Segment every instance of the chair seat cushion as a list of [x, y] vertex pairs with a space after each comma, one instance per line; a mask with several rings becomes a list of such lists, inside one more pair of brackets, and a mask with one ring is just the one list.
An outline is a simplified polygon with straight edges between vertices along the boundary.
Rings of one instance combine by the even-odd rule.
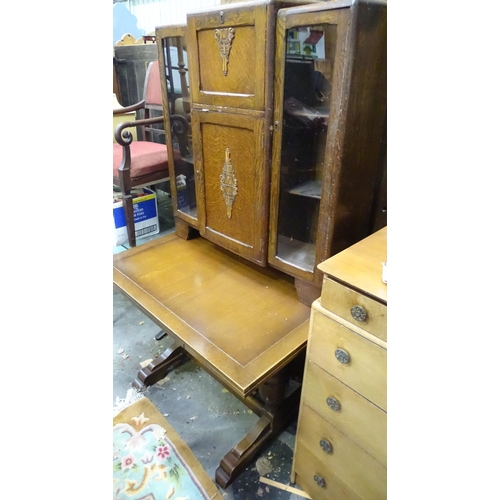
[[[145, 141], [133, 141], [130, 146], [131, 162], [131, 179], [142, 177], [146, 175], [157, 173], [164, 171], [167, 178], [168, 174], [168, 158], [166, 145]], [[113, 143], [113, 176], [118, 179], [118, 169], [122, 160], [123, 152], [123, 147], [117, 143]]]

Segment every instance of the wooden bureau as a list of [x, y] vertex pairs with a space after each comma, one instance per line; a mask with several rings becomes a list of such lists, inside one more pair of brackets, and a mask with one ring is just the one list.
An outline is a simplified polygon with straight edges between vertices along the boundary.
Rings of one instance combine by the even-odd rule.
[[[316, 265], [385, 226], [386, 76], [387, 5], [384, 0], [344, 0], [333, 2], [319, 2], [315, 0], [255, 0], [188, 12], [185, 27], [157, 27], [156, 34], [163, 79], [164, 117], [170, 169], [171, 189], [177, 236], [185, 238], [199, 235], [261, 267], [273, 267], [293, 277], [299, 300], [308, 306], [319, 297], [323, 275]], [[177, 71], [165, 59], [166, 47], [177, 48], [181, 58], [185, 47], [188, 65], [179, 70], [178, 80], [187, 79], [181, 95], [189, 102], [185, 131], [178, 131], [179, 119], [171, 124], [172, 104], [177, 96], [166, 80]], [[175, 149], [185, 152], [176, 158]]]
[[315, 500], [382, 500], [387, 496], [387, 286], [382, 280], [382, 265], [387, 259], [387, 227], [325, 261], [318, 266], [324, 274], [322, 294], [312, 305], [305, 369], [291, 481], [296, 482]]

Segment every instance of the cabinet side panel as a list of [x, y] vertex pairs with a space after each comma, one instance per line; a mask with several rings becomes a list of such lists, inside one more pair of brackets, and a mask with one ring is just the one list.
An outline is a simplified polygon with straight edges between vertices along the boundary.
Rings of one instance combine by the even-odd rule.
[[335, 196], [330, 206], [334, 221], [332, 229], [330, 248], [325, 248], [326, 256], [335, 254], [369, 235], [373, 226], [373, 210], [383, 168], [383, 150], [385, 139], [386, 122], [387, 64], [387, 21], [385, 5], [361, 3], [353, 7], [353, 22], [350, 35], [350, 74], [347, 78], [348, 92], [347, 114], [345, 124], [343, 145], [334, 151], [334, 190]]

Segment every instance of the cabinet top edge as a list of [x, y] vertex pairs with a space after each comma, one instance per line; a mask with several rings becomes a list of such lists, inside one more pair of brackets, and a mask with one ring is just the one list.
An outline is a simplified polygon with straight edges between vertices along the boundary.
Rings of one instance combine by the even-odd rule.
[[307, 4], [303, 3], [299, 5], [289, 6], [278, 11], [278, 17], [280, 18], [297, 13], [314, 12], [319, 12], [349, 8], [356, 8], [359, 6], [372, 6], [387, 7], [387, 0], [341, 0], [323, 1], [319, 0]]
[[324, 261], [317, 266], [320, 271], [334, 280], [367, 294], [383, 302], [387, 303], [387, 284], [382, 281], [382, 264], [387, 262], [387, 225], [385, 227], [349, 247]]
[[165, 24], [167, 25], [163, 25], [157, 26], [155, 28], [155, 33], [158, 37], [158, 34], [163, 35], [163, 33], [167, 31], [172, 33], [174, 34], [170, 36], [182, 36], [183, 33], [185, 37], [185, 31], [188, 25], [184, 24]]
[[299, 6], [307, 4], [326, 3], [332, 3], [330, 2], [323, 2], [320, 0], [252, 0], [250, 1], [244, 1], [207, 7], [202, 8], [202, 7], [191, 10], [186, 13], [187, 17], [213, 13], [215, 12], [245, 9], [246, 10], [261, 6], [275, 5], [279, 7], [290, 7]]

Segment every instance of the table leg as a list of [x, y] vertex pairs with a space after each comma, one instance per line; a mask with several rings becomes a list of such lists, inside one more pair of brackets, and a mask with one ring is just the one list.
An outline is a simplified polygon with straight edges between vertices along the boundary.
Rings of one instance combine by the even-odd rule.
[[139, 390], [155, 384], [166, 376], [168, 372], [181, 363], [188, 360], [187, 354], [183, 347], [179, 346], [174, 343], [171, 347], [167, 349], [159, 356], [149, 363], [147, 367], [141, 369], [138, 373], [137, 377], [132, 384], [132, 386]]
[[281, 432], [298, 409], [300, 398], [300, 391], [298, 387], [285, 397], [288, 384], [288, 377], [286, 371], [281, 372], [270, 378], [259, 387], [258, 392], [263, 402], [260, 412], [256, 411], [259, 415], [260, 419], [245, 437], [223, 457], [216, 471], [216, 483], [225, 490], [249, 464], [255, 455], [267, 441]]

